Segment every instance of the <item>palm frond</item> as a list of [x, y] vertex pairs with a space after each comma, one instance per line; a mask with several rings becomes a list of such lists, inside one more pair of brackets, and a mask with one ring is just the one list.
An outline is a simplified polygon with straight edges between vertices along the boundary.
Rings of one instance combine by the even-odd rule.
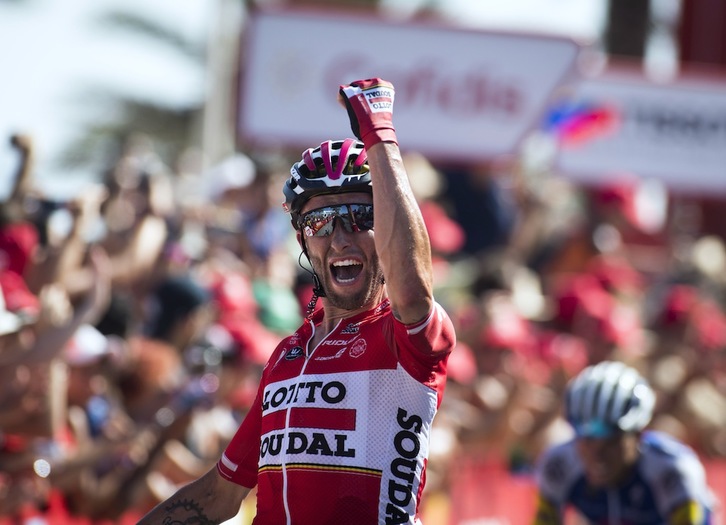
[[159, 43], [165, 44], [188, 57], [198, 62], [203, 62], [206, 56], [204, 46], [183, 37], [171, 27], [165, 26], [153, 20], [128, 12], [114, 10], [105, 12], [96, 19], [99, 27], [106, 27], [112, 30], [117, 30], [129, 32], [151, 39]]
[[90, 100], [102, 115], [89, 115], [89, 123], [84, 126], [74, 139], [70, 140], [62, 155], [56, 160], [59, 166], [66, 169], [81, 167], [103, 169], [111, 164], [129, 136], [133, 134], [142, 134], [153, 137], [155, 149], [165, 163], [172, 165], [186, 146], [193, 141], [197, 121], [200, 117], [201, 107], [173, 108], [164, 107], [145, 101], [130, 99], [126, 96], [95, 92], [88, 92], [81, 97], [87, 105]]

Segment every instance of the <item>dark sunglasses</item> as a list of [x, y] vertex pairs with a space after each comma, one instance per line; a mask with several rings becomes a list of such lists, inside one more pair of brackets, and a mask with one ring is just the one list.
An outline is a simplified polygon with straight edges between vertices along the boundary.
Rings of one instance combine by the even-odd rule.
[[309, 211], [300, 217], [299, 222], [300, 228], [306, 237], [318, 236], [320, 237], [332, 234], [335, 224], [335, 219], [339, 218], [345, 230], [349, 233], [373, 230], [373, 204], [343, 204], [341, 205], [323, 207]]

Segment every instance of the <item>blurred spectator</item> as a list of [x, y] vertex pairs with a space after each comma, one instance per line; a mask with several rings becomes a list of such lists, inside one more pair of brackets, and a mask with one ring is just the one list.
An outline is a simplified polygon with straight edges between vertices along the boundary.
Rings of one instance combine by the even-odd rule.
[[[3, 383], [3, 403], [0, 411], [1, 429], [0, 470], [10, 476], [9, 490], [13, 497], [8, 497], [4, 510], [14, 512], [30, 501], [42, 501], [46, 490], [28, 493], [23, 487], [47, 486], [51, 467], [68, 459], [67, 450], [62, 444], [66, 427], [68, 384], [68, 368], [62, 352], [81, 326], [94, 323], [106, 307], [110, 287], [108, 261], [103, 251], [93, 250], [90, 260], [96, 285], [73, 309], [61, 288], [54, 286], [44, 287], [38, 302], [14, 273], [12, 282], [3, 278], [3, 297], [6, 308], [3, 315], [8, 320], [9, 314], [17, 317], [13, 323], [5, 325], [5, 333], [0, 336], [0, 376], [6, 379]], [[37, 460], [39, 455], [47, 465], [39, 475]], [[27, 307], [31, 303], [34, 307], [33, 314], [29, 317]]]
[[[33, 181], [34, 144], [30, 136], [16, 135], [10, 139], [19, 162], [8, 198], [0, 204], [0, 521], [31, 507], [72, 518], [119, 521], [141, 513], [210, 466], [250, 405], [262, 367], [282, 334], [299, 324], [313, 286], [299, 260], [287, 216], [280, 210], [279, 181], [288, 160], [237, 153], [210, 170], [180, 175], [162, 163], [150, 137], [132, 136], [98, 183], [63, 201], [42, 192]], [[694, 211], [672, 203], [661, 187], [633, 176], [612, 176], [602, 186], [582, 187], [540, 168], [533, 174], [517, 163], [483, 169], [437, 168], [419, 153], [407, 153], [404, 160], [431, 239], [437, 295], [455, 322], [459, 344], [450, 361], [447, 394], [434, 424], [426, 490], [444, 497], [455, 479], [453, 467], [476, 457], [494, 460], [513, 473], [531, 473], [536, 456], [549, 445], [572, 436], [557, 403], [568, 381], [589, 364], [617, 358], [641, 370], [658, 395], [651, 427], [671, 433], [707, 458], [726, 458], [726, 251], [722, 237], [700, 234]]]
[[452, 218], [463, 228], [465, 241], [462, 248], [465, 253], [475, 255], [491, 250], [504, 247], [510, 239], [517, 219], [516, 207], [513, 196], [504, 185], [502, 178], [483, 167], [471, 170], [451, 169], [442, 170], [446, 181], [445, 195], [454, 211]]

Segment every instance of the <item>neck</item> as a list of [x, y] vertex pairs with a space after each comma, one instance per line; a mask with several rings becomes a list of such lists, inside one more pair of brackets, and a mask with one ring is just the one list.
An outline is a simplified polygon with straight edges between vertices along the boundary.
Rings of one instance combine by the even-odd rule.
[[377, 306], [385, 299], [385, 294], [377, 294], [374, 299], [365, 303], [360, 307], [352, 310], [344, 309], [332, 305], [328, 299], [324, 297], [320, 299], [323, 303], [323, 317], [319, 327], [320, 332], [324, 334], [330, 333], [341, 320], [353, 317], [361, 313], [369, 310]]

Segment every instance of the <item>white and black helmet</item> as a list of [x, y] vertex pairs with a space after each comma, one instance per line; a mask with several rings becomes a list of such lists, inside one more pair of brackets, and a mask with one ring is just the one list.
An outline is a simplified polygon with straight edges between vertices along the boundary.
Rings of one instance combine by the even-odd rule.
[[573, 426], [577, 435], [585, 437], [607, 437], [612, 431], [635, 432], [643, 430], [651, 420], [655, 403], [655, 394], [644, 378], [633, 368], [617, 361], [605, 361], [586, 368], [568, 385], [565, 401], [566, 418]]
[[354, 139], [349, 138], [342, 140], [331, 140], [321, 143], [318, 147], [305, 150], [302, 155], [302, 159], [291, 167], [291, 176], [285, 183], [283, 189], [284, 197], [283, 208], [290, 213], [293, 226], [299, 230], [298, 220], [300, 211], [308, 200], [314, 196], [322, 194], [366, 191], [371, 193], [371, 178], [365, 149], [363, 143]]

